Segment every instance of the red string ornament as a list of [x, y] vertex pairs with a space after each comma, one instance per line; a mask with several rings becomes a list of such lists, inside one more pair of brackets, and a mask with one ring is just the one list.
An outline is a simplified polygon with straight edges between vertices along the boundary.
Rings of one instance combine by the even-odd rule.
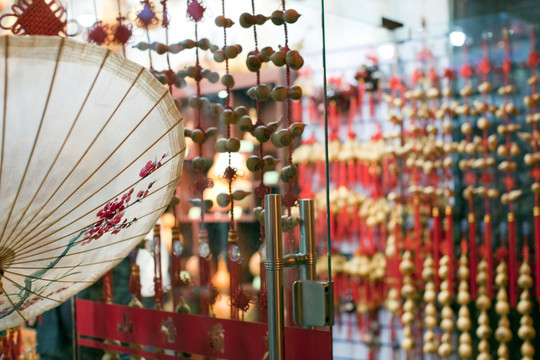
[[118, 23], [111, 28], [112, 38], [112, 43], [124, 46], [128, 43], [132, 35], [132, 28], [131, 24], [125, 22], [125, 18], [121, 16], [117, 18]]
[[252, 297], [246, 290], [240, 289], [240, 290], [234, 293], [231, 297], [231, 305], [244, 313], [248, 311], [250, 306], [250, 305], [255, 303], [255, 298]]
[[193, 21], [198, 22], [203, 18], [204, 13], [206, 9], [199, 1], [195, 0], [190, 0], [192, 1], [188, 1], [187, 10], [187, 15], [189, 19]]
[[109, 24], [103, 24], [102, 21], [98, 21], [88, 29], [87, 36], [89, 43], [93, 43], [99, 45], [105, 45], [110, 42], [109, 33]]
[[[4, 15], [0, 17], [0, 27], [5, 30], [10, 30], [13, 34], [36, 35], [47, 35], [51, 36], [60, 35], [66, 35], [66, 26], [67, 24], [65, 8], [56, 0], [21, 0], [10, 8], [12, 12]], [[5, 19], [9, 19], [10, 26], [1, 25]], [[16, 18], [12, 24], [13, 19], [9, 18]]]
[[136, 25], [143, 28], [147, 29], [158, 24], [159, 24], [159, 20], [154, 9], [154, 5], [148, 0], [141, 1], [142, 8], [137, 14], [135, 20]]

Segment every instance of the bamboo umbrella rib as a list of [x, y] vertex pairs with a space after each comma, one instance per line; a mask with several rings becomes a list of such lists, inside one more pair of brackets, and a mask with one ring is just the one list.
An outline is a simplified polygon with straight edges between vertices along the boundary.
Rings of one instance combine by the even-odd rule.
[[[69, 178], [73, 173], [78, 166], [86, 156], [97, 140], [103, 132], [127, 97], [130, 93], [133, 88], [140, 78], [143, 73], [144, 69], [142, 67], [137, 76], [118, 104], [115, 109], [109, 117], [98, 133], [92, 141], [89, 146], [70, 171], [66, 176], [60, 183], [54, 192], [50, 196], [46, 202], [43, 205], [39, 211], [34, 214], [30, 221], [31, 222], [40, 214], [42, 210], [46, 208], [48, 204]], [[30, 232], [34, 230], [38, 226], [47, 218], [51, 215], [49, 213], [40, 223], [30, 230]], [[0, 239], [0, 246], [1, 244], [4, 239]], [[17, 234], [17, 238], [18, 237], [21, 233]]]
[[[48, 282], [69, 283], [73, 283], [71, 284], [78, 283], [93, 283], [96, 281], [83, 280], [79, 279], [75, 280], [65, 280], [49, 279], [42, 277], [36, 277], [31, 275], [19, 273], [7, 270], [4, 270], [5, 273], [9, 273], [18, 276], [31, 278], [36, 280], [40, 280]], [[76, 266], [72, 266], [72, 268], [74, 267]]]
[[[0, 190], [2, 185], [2, 177], [4, 158], [5, 139], [6, 123], [6, 119], [7, 112], [6, 110], [7, 106], [7, 102], [8, 70], [8, 61], [5, 61], [4, 68], [4, 105], [3, 112], [2, 135], [2, 147], [0, 157]], [[8, 57], [9, 41], [9, 37], [7, 35], [5, 38], [5, 54], [6, 60]]]
[[[47, 243], [37, 243], [51, 236], [60, 231], [91, 213], [94, 212], [102, 207], [113, 199], [117, 197], [128, 189], [134, 186], [133, 185], [126, 188], [126, 189], [115, 196], [104, 202], [100, 205], [92, 210], [82, 215], [78, 218], [49, 234], [47, 236], [37, 240], [30, 244], [27, 242], [25, 242], [25, 247], [15, 249], [20, 250], [26, 250], [26, 251], [18, 253], [22, 255], [32, 251], [51, 244], [59, 240], [59, 239], [54, 239]], [[181, 179], [181, 177], [178, 177], [158, 188], [153, 192], [148, 195], [147, 198], [155, 194], [164, 189], [166, 189], [172, 184], [173, 184]], [[61, 239], [71, 236], [87, 228], [96, 222], [92, 222], [92, 223], [85, 226], [72, 232]], [[160, 209], [167, 207], [165, 206]]]
[[16, 313], [26, 322], [27, 320], [18, 309], [19, 308], [16, 308], [14, 303], [3, 286], [2, 285], [2, 290], [4, 295], [5, 295], [13, 309], [15, 309]]
[[[64, 246], [51, 249], [44, 251], [44, 253], [36, 253], [26, 256], [22, 259], [17, 257], [17, 260], [26, 260], [24, 261], [16, 261], [10, 264], [12, 265], [36, 262], [36, 260], [53, 260], [57, 258], [57, 256], [43, 257], [42, 255], [45, 253], [54, 251], [65, 248], [65, 244]], [[75, 252], [66, 254], [64, 257], [88, 253], [97, 250], [111, 246], [134, 239], [140, 237], [144, 236], [149, 232], [146, 232], [128, 237], [113, 243], [109, 243], [93, 248], [83, 251]], [[157, 212], [164, 210], [168, 206], [164, 206], [138, 218], [139, 219], [149, 216]], [[73, 245], [75, 246], [80, 244], [85, 241], [85, 239], [77, 240]], [[34, 260], [27, 260], [32, 259]]]
[[[23, 212], [18, 221], [13, 228], [7, 238], [9, 240], [30, 208], [35, 199], [40, 192], [45, 183], [49, 176], [49, 175], [59, 159], [62, 152], [68, 140], [82, 113], [85, 108], [89, 98], [93, 91], [95, 85], [108, 58], [111, 51], [109, 48], [106, 53], [96, 75], [86, 96], [74, 120], [71, 125], [66, 137], [65, 137], [59, 150], [39, 185], [32, 198]], [[1, 180], [1, 171], [0, 173], [0, 182]], [[2, 156], [3, 158], [3, 151]]]
[[[30, 288], [29, 288], [24, 285], [22, 285], [6, 276], [4, 273], [3, 279], [7, 279], [8, 281], [12, 283], [18, 288], [27, 290], [30, 293], [37, 296], [50, 301], [56, 302], [61, 305], [62, 301], [51, 298], [47, 296], [42, 295], [38, 293], [37, 293]], [[31, 277], [35, 279], [40, 280], [49, 281], [44, 279], [35, 277], [34, 276], [24, 275], [24, 277]]]
[[[53, 220], [50, 220], [49, 225], [40, 231], [45, 231], [67, 214], [78, 208], [89, 199], [94, 196], [102, 190], [121, 174], [125, 171], [145, 154], [173, 129], [177, 127], [182, 120], [179, 120], [158, 139], [131, 162], [122, 169], [106, 183], [85, 199], [79, 202], [77, 206], [72, 209], [65, 214], [57, 217]], [[50, 219], [51, 215], [55, 213], [63, 204], [81, 188], [83, 184], [89, 180], [99, 168], [98, 168], [75, 190], [59, 205], [30, 230], [25, 233], [22, 238], [16, 238], [12, 240], [15, 245], [19, 243], [37, 229], [45, 220]], [[163, 163], [165, 164], [185, 151], [185, 148]], [[131, 185], [134, 186], [143, 179], [140, 179]], [[107, 160], [104, 160], [100, 167], [104, 164]], [[119, 194], [114, 197], [111, 200], [120, 195]], [[125, 191], [131, 187], [128, 187]]]
[[[124, 257], [117, 257], [119, 258], [115, 258], [91, 263], [84, 263], [77, 266], [79, 267], [83, 267], [97, 265], [108, 263], [116, 261], [120, 261], [126, 258]], [[39, 270], [43, 268], [41, 267], [23, 267], [13, 266], [9, 268], [11, 269], [28, 270]], [[72, 266], [56, 266], [53, 268], [58, 269], [65, 269], [72, 268]]]
[[[14, 199], [12, 202], [7, 218], [4, 223], [4, 225], [0, 234], [0, 238], [3, 238], [4, 234], [12, 215], [19, 196], [27, 175], [31, 163], [34, 155], [37, 143], [40, 137], [43, 124], [48, 108], [50, 99], [54, 86], [56, 78], [59, 62], [60, 57], [64, 48], [65, 38], [61, 38], [59, 46], [55, 64], [52, 76], [51, 81], [40, 120], [37, 131], [27, 162]], [[4, 92], [7, 92], [8, 88], [5, 88]], [[6, 57], [6, 62], [8, 62], [8, 58]]]

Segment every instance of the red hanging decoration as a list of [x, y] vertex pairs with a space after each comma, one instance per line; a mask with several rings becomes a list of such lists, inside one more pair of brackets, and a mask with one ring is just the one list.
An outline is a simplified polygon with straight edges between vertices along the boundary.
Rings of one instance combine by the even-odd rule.
[[124, 46], [128, 43], [132, 35], [132, 28], [131, 24], [125, 22], [125, 18], [120, 16], [117, 19], [117, 23], [111, 28], [112, 36], [112, 43]]
[[[66, 27], [67, 23], [66, 16], [66, 9], [56, 0], [21, 0], [16, 4], [11, 7], [12, 12], [4, 15], [0, 17], [0, 27], [5, 30], [10, 30], [13, 34], [36, 35], [46, 35], [51, 36], [62, 35], [66, 35]], [[5, 19], [8, 19], [9, 26], [2, 25]], [[15, 22], [14, 20], [9, 18], [15, 18]]]
[[188, 1], [187, 10], [187, 15], [189, 19], [193, 21], [198, 22], [203, 18], [204, 13], [206, 9], [198, 0], [190, 0], [192, 1]]
[[103, 24], [102, 21], [98, 21], [88, 29], [87, 36], [89, 43], [93, 43], [99, 45], [105, 45], [110, 42], [109, 33], [109, 24]]
[[141, 1], [142, 9], [137, 13], [135, 21], [136, 25], [143, 28], [148, 29], [149, 27], [157, 25], [159, 22], [159, 20], [154, 9], [154, 5], [148, 0]]

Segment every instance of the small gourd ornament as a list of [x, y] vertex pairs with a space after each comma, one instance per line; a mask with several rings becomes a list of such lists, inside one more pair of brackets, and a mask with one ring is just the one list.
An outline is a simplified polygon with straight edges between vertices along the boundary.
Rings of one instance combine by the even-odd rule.
[[521, 360], [530, 360], [534, 359], [535, 350], [535, 346], [533, 345], [536, 333], [533, 324], [533, 320], [531, 316], [531, 313], [533, 306], [531, 299], [530, 289], [533, 284], [533, 279], [531, 275], [531, 268], [528, 262], [528, 256], [524, 256], [524, 261], [519, 269], [518, 285], [522, 290], [517, 307], [518, 312], [522, 315], [520, 321], [520, 326], [518, 330], [518, 336], [523, 342], [520, 349], [521, 353]]
[[457, 275], [459, 280], [457, 297], [457, 301], [460, 306], [458, 312], [458, 318], [456, 324], [457, 328], [461, 332], [458, 343], [458, 354], [461, 359], [469, 359], [473, 357], [472, 339], [469, 331], [471, 327], [471, 321], [470, 312], [468, 306], [471, 300], [471, 297], [469, 289], [469, 280], [470, 272], [468, 266], [468, 260], [466, 250], [463, 250], [459, 260], [459, 265]]
[[438, 349], [438, 354], [443, 358], [448, 358], [453, 354], [452, 339], [452, 333], [454, 329], [454, 313], [451, 306], [452, 302], [452, 296], [450, 295], [449, 282], [448, 280], [449, 276], [449, 255], [444, 255], [440, 260], [439, 264], [438, 275], [441, 280], [440, 287], [440, 291], [437, 298], [438, 302], [442, 305], [440, 326], [443, 331], [443, 334], [441, 338], [441, 343]]
[[495, 284], [499, 288], [496, 296], [495, 311], [500, 317], [498, 322], [498, 326], [494, 334], [495, 339], [499, 342], [497, 353], [499, 360], [506, 360], [510, 358], [509, 348], [507, 344], [512, 338], [512, 333], [510, 329], [510, 322], [508, 316], [510, 309], [510, 305], [508, 299], [507, 287], [508, 285], [508, 267], [506, 261], [502, 259], [496, 269]]
[[487, 311], [491, 306], [491, 300], [487, 294], [487, 261], [483, 259], [479, 262], [476, 280], [477, 280], [477, 297], [475, 305], [480, 312], [478, 319], [478, 326], [476, 330], [476, 334], [479, 339], [478, 349], [479, 353], [476, 360], [491, 360], [492, 358], [490, 354], [489, 337], [490, 339], [492, 332], [490, 325], [490, 320]]
[[432, 255], [428, 253], [423, 263], [422, 278], [425, 282], [425, 289], [423, 297], [425, 304], [425, 316], [424, 321], [426, 328], [424, 335], [424, 341], [423, 352], [427, 354], [436, 354], [438, 348], [436, 342], [436, 338], [434, 330], [437, 325], [437, 310], [435, 302], [436, 302], [436, 292], [434, 279], [435, 277], [434, 261]]
[[401, 348], [408, 352], [412, 352], [415, 347], [415, 343], [412, 328], [415, 319], [415, 315], [414, 313], [416, 308], [415, 299], [417, 295], [417, 290], [414, 284], [413, 274], [415, 271], [415, 266], [413, 261], [413, 257], [410, 251], [406, 251], [403, 255], [403, 259], [399, 266], [400, 273], [403, 275], [403, 285], [401, 289], [401, 294], [405, 301], [403, 305], [403, 312], [401, 318], [403, 325], [403, 338], [401, 344]]

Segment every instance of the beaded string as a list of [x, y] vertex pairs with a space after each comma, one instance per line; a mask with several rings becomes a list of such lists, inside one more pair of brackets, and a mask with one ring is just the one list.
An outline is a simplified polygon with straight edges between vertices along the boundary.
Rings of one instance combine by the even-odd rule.
[[[259, 218], [260, 228], [260, 240], [261, 244], [259, 250], [261, 254], [260, 272], [261, 284], [259, 297], [260, 309], [260, 317], [261, 321], [266, 322], [267, 318], [266, 287], [266, 279], [265, 256], [261, 256], [265, 253], [265, 232], [264, 221], [262, 217]], [[264, 165], [264, 141], [259, 140], [259, 161], [263, 162], [263, 166], [260, 166], [259, 175], [260, 177], [259, 184], [255, 190], [256, 196], [260, 201], [259, 205], [262, 211], [259, 213], [263, 213], [264, 209], [264, 196], [270, 192], [270, 188], [264, 183], [265, 166]], [[265, 126], [262, 114], [262, 105], [260, 99], [255, 99], [256, 109], [256, 122], [254, 126], [256, 130], [258, 127]], [[253, 26], [254, 52], [255, 54], [259, 54], [259, 49], [257, 29], [257, 25], [255, 23]], [[256, 72], [256, 85], [260, 87], [261, 83], [260, 71], [258, 68]], [[251, 6], [252, 16], [256, 17], [255, 0], [251, 0]]]
[[531, 50], [528, 61], [528, 65], [531, 69], [531, 75], [529, 82], [531, 89], [531, 96], [525, 98], [524, 103], [530, 107], [530, 114], [527, 119], [532, 123], [532, 136], [531, 140], [533, 152], [532, 154], [526, 154], [524, 160], [527, 165], [534, 163], [532, 174], [534, 182], [531, 188], [534, 194], [534, 206], [533, 210], [534, 222], [534, 232], [535, 272], [535, 287], [537, 300], [540, 301], [540, 260], [540, 233], [540, 168], [538, 164], [540, 159], [538, 155], [538, 143], [540, 139], [538, 133], [538, 122], [540, 118], [537, 113], [537, 102], [540, 98], [536, 92], [538, 77], [536, 74], [536, 68], [540, 62], [540, 55], [535, 50], [535, 25], [531, 30]]
[[468, 62], [468, 48], [465, 44], [463, 47], [464, 64], [460, 70], [464, 86], [459, 93], [464, 98], [464, 104], [455, 109], [459, 115], [464, 115], [465, 121], [461, 126], [461, 131], [465, 136], [465, 144], [462, 148], [458, 146], [458, 152], [466, 152], [466, 158], [459, 161], [460, 168], [465, 171], [465, 182], [467, 186], [463, 192], [463, 197], [468, 201], [468, 214], [467, 218], [469, 234], [469, 247], [468, 245], [471, 272], [470, 281], [470, 290], [472, 298], [476, 299], [477, 246], [476, 243], [477, 234], [476, 221], [474, 211], [474, 195], [472, 187], [475, 177], [469, 165], [471, 161], [471, 155], [474, 151], [474, 145], [471, 140], [472, 126], [470, 120], [470, 104], [469, 97], [472, 93], [472, 89], [469, 85], [469, 79], [472, 75], [472, 69]]
[[477, 124], [478, 128], [482, 131], [482, 147], [481, 145], [483, 159], [477, 160], [478, 167], [483, 168], [483, 174], [479, 179], [485, 187], [481, 187], [477, 188], [477, 193], [484, 197], [484, 245], [486, 249], [487, 263], [487, 293], [491, 298], [493, 294], [492, 278], [493, 263], [492, 256], [492, 227], [490, 205], [490, 198], [498, 198], [498, 191], [495, 189], [490, 189], [491, 179], [491, 175], [488, 168], [496, 163], [489, 155], [491, 144], [496, 144], [496, 142], [490, 140], [488, 136], [488, 129], [491, 124], [488, 118], [488, 113], [487, 94], [491, 89], [491, 85], [488, 81], [488, 75], [490, 71], [490, 66], [487, 54], [487, 43], [485, 39], [482, 43], [482, 59], [480, 63], [480, 71], [482, 75], [482, 83], [478, 87], [478, 91], [482, 93], [482, 103], [477, 106], [482, 116], [478, 119]]
[[507, 29], [503, 29], [504, 49], [504, 58], [502, 67], [504, 78], [504, 86], [499, 91], [500, 94], [504, 94], [504, 104], [500, 107], [499, 116], [504, 115], [505, 125], [498, 128], [499, 134], [504, 136], [505, 140], [505, 152], [500, 155], [505, 155], [506, 160], [499, 164], [499, 169], [506, 172], [506, 177], [504, 181], [507, 192], [500, 197], [503, 204], [508, 204], [509, 211], [507, 215], [508, 231], [508, 287], [510, 298], [510, 306], [515, 307], [517, 303], [516, 278], [516, 272], [517, 268], [516, 259], [516, 231], [515, 226], [514, 203], [521, 194], [521, 190], [514, 190], [515, 186], [515, 180], [512, 174], [517, 168], [517, 164], [510, 158], [514, 155], [518, 155], [520, 151], [518, 145], [512, 142], [511, 134], [519, 129], [519, 125], [511, 124], [510, 114], [515, 115], [517, 111], [514, 105], [510, 101], [510, 94], [515, 93], [515, 87], [509, 83], [509, 74], [511, 70], [511, 60], [509, 54], [509, 34]]

